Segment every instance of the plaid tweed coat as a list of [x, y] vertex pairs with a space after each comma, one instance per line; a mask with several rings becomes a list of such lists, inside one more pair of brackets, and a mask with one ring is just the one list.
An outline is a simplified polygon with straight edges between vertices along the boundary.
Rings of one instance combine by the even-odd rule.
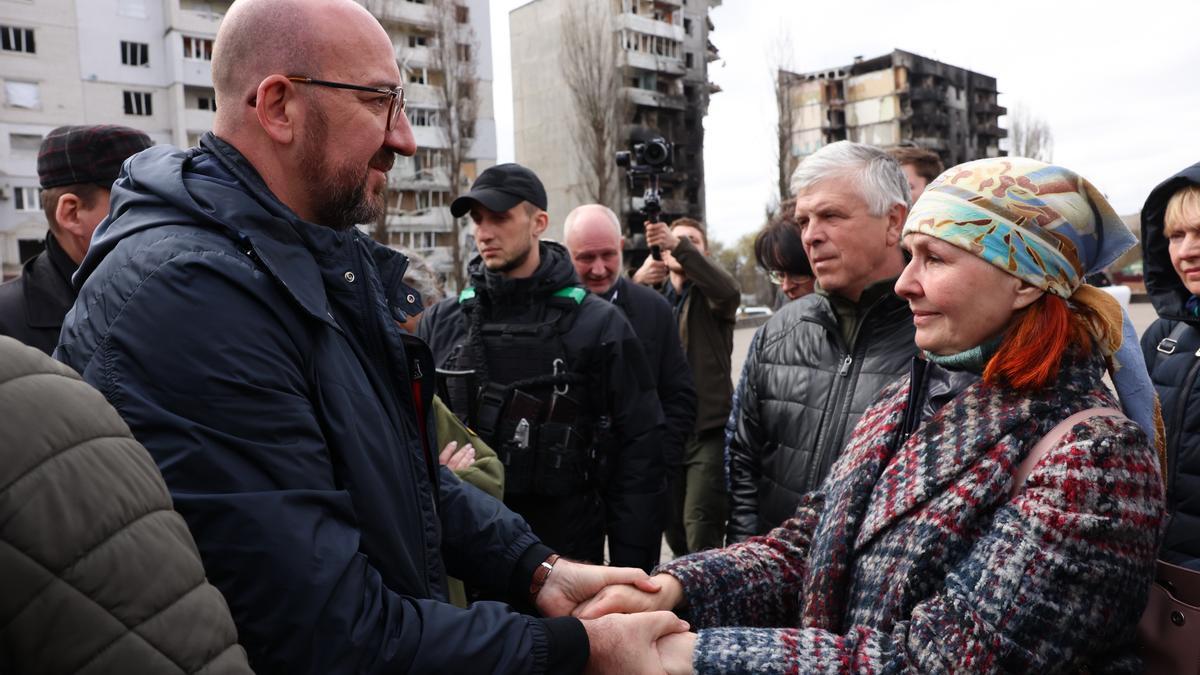
[[846, 449], [821, 489], [804, 497], [794, 517], [766, 535], [727, 548], [699, 553], [662, 566], [683, 584], [688, 617], [699, 633], [694, 660], [696, 672], [795, 673], [1003, 672], [1032, 673], [1139, 669], [1132, 638], [1146, 599], [1163, 519], [1163, 490], [1157, 458], [1141, 429], [1127, 419], [1095, 418], [1075, 426], [1037, 465], [1015, 498], [1011, 497], [1013, 471], [1039, 438], [1060, 421], [1079, 410], [1115, 405], [1101, 381], [1104, 365], [1095, 357], [1064, 364], [1055, 387], [1027, 395], [977, 382], [948, 403], [901, 444], [897, 439], [910, 386], [908, 378], [887, 388], [860, 421]]

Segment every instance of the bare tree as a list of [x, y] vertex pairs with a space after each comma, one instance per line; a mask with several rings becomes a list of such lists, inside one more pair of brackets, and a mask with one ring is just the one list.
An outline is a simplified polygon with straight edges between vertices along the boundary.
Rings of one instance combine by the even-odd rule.
[[569, 3], [562, 17], [560, 68], [575, 109], [570, 121], [575, 153], [584, 169], [584, 183], [577, 196], [586, 201], [607, 205], [618, 211], [620, 193], [614, 156], [622, 135], [622, 126], [626, 119], [627, 105], [622, 92], [622, 72], [619, 60], [621, 47], [612, 26], [611, 17], [595, 0]]
[[1022, 105], [1017, 105], [1008, 115], [1008, 129], [1009, 151], [1011, 155], [1031, 158], [1050, 163], [1053, 158], [1053, 134], [1048, 124], [1041, 118], [1035, 115]]
[[[445, 203], [450, 204], [463, 190], [464, 169], [474, 158], [475, 125], [478, 115], [478, 79], [475, 60], [479, 58], [479, 41], [469, 21], [468, 7], [453, 0], [431, 0], [435, 36], [430, 50], [432, 63], [437, 73], [432, 76], [432, 83], [437, 91], [440, 105], [436, 125], [440, 131], [444, 161], [449, 180], [449, 189]], [[456, 290], [463, 288], [465, 280], [462, 239], [463, 219], [452, 218], [451, 227], [453, 242], [451, 249], [452, 267], [451, 276]]]
[[776, 142], [777, 184], [780, 200], [786, 200], [790, 193], [790, 179], [796, 165], [791, 152], [792, 137], [798, 112], [794, 104], [791, 84], [795, 79], [791, 69], [793, 50], [791, 36], [784, 28], [768, 49], [768, 62], [774, 81], [774, 91], [777, 115], [776, 134]]

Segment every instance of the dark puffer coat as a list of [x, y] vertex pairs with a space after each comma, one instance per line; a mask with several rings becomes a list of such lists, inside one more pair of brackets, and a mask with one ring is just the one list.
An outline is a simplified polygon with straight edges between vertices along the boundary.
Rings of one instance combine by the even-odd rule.
[[916, 353], [915, 330], [907, 302], [890, 292], [885, 292], [862, 312], [852, 348], [846, 345], [829, 297], [816, 292], [786, 305], [761, 329], [753, 351], [748, 355], [736, 434], [730, 444], [731, 515], [728, 531], [731, 542], [766, 532], [791, 517], [802, 495], [818, 488], [845, 445], [856, 422], [884, 387], [908, 374], [910, 360]]
[[67, 367], [9, 338], [0, 339], [0, 673], [143, 673], [216, 675], [251, 672], [224, 598], [207, 580], [195, 544], [182, 517], [172, 509], [172, 501], [153, 461], [105, 399]]
[[74, 367], [114, 405], [155, 459], [198, 544], [209, 578], [225, 594], [253, 667], [261, 673], [560, 672], [578, 670], [587, 654], [586, 634], [577, 619], [524, 617], [501, 603], [479, 602], [464, 610], [447, 604], [446, 573], [513, 601], [527, 598], [532, 571], [549, 553], [519, 516], [438, 465], [431, 417], [433, 365], [426, 345], [397, 328], [395, 310], [410, 291], [401, 284], [407, 259], [354, 230], [338, 231], [304, 221], [274, 197], [251, 164], [230, 144], [206, 133], [198, 147], [185, 151], [158, 145], [128, 160], [113, 190], [112, 207], [76, 277], [83, 285], [65, 324], [57, 356]]
[[1142, 243], [1146, 287], [1159, 317], [1142, 336], [1141, 343], [1147, 366], [1160, 398], [1167, 436], [1168, 477], [1167, 494], [1170, 519], [1161, 554], [1164, 560], [1200, 570], [1200, 318], [1188, 312], [1185, 306], [1192, 297], [1173, 268], [1168, 251], [1168, 241], [1163, 232], [1166, 205], [1172, 195], [1183, 186], [1200, 184], [1200, 163], [1196, 163], [1159, 185], [1150, 195], [1142, 211]]

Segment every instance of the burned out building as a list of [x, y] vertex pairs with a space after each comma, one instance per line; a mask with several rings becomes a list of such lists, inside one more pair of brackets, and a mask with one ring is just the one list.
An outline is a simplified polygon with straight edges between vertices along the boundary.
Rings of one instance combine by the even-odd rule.
[[[582, 16], [590, 17], [588, 31], [608, 31], [613, 49], [611, 64], [618, 74], [620, 84], [612, 94], [612, 104], [622, 111], [617, 144], [609, 150], [630, 150], [635, 142], [658, 135], [674, 144], [673, 172], [660, 178], [663, 219], [685, 216], [705, 218], [703, 147], [703, 119], [716, 87], [708, 80], [708, 64], [718, 56], [709, 36], [713, 27], [708, 11], [721, 4], [721, 0], [534, 0], [510, 12], [516, 161], [534, 170], [544, 182], [548, 195], [551, 226], [546, 237], [561, 238], [563, 218], [576, 206], [588, 202], [587, 171], [571, 121], [579, 114], [559, 62], [587, 53], [576, 45], [564, 44], [564, 31]], [[625, 188], [625, 175], [613, 167], [613, 197], [607, 204], [620, 214], [628, 235], [642, 232], [640, 185], [631, 196]]]
[[784, 114], [791, 118], [790, 156], [794, 164], [824, 145], [843, 139], [888, 148], [910, 143], [937, 152], [947, 167], [974, 159], [1004, 155], [998, 141], [1007, 135], [997, 119], [1007, 111], [997, 103], [997, 82], [995, 78], [896, 49], [889, 54], [869, 59], [856, 58], [853, 64], [806, 73], [794, 73], [782, 70], [777, 73], [787, 92]]

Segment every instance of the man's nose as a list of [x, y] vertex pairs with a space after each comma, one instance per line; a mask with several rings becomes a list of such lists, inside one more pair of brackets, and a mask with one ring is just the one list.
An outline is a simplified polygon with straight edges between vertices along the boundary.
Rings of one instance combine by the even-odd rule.
[[384, 146], [401, 155], [406, 156], [413, 156], [417, 150], [413, 131], [406, 114], [403, 110], [398, 116], [395, 123], [385, 136]]

